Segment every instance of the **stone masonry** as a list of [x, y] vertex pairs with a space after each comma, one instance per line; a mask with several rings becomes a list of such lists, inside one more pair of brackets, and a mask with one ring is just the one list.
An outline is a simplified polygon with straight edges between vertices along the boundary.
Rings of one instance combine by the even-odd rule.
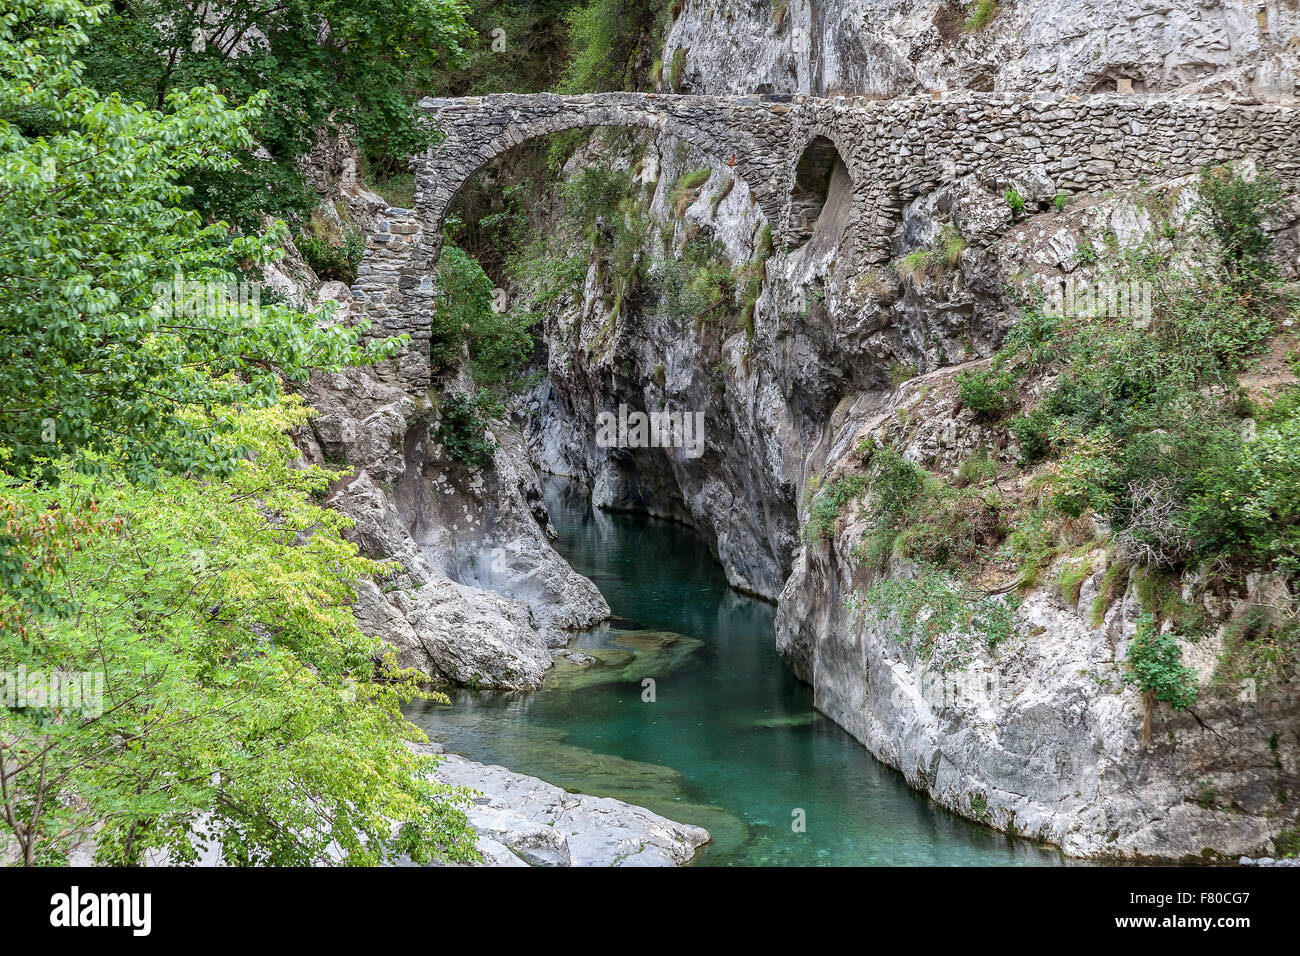
[[353, 293], [373, 321], [375, 334], [409, 333], [412, 347], [397, 360], [392, 373], [418, 394], [430, 386], [429, 348], [435, 295], [433, 271], [441, 248], [443, 219], [464, 182], [496, 156], [528, 139], [568, 129], [597, 126], [641, 127], [665, 133], [699, 147], [745, 182], [771, 228], [776, 246], [796, 244], [807, 231], [801, 206], [792, 203], [795, 169], [806, 148], [823, 138], [834, 144], [853, 181], [855, 206], [850, 247], [860, 267], [885, 261], [905, 204], [946, 182], [972, 175], [999, 187], [1031, 181], [1050, 194], [1095, 195], [1126, 183], [1184, 176], [1202, 166], [1250, 157], [1289, 184], [1300, 178], [1300, 110], [1293, 107], [1126, 95], [1028, 97], [967, 92], [887, 99], [854, 97], [669, 95], [621, 92], [567, 97], [554, 94], [508, 94], [419, 101], [429, 120], [445, 134], [442, 142], [416, 161], [416, 209], [388, 209], [368, 247]]

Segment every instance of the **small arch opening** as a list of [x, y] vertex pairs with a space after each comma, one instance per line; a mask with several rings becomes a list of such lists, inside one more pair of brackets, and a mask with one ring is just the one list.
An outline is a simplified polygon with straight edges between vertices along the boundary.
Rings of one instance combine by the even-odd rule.
[[797, 246], [812, 238], [830, 195], [833, 179], [848, 176], [847, 168], [834, 143], [824, 136], [817, 136], [805, 148], [796, 166], [790, 209], [789, 233]]

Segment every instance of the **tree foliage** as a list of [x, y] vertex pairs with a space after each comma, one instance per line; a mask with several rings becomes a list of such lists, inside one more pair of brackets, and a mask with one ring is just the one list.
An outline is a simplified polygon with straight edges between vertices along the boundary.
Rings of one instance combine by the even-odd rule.
[[351, 612], [354, 583], [380, 571], [340, 536], [347, 519], [311, 500], [333, 477], [320, 469], [302, 468], [287, 430], [305, 422], [308, 410], [290, 399], [237, 417], [234, 437], [250, 454], [220, 481], [163, 476], [154, 489], [142, 489], [116, 472], [96, 479], [65, 466], [57, 488], [6, 480], [0, 498], [33, 514], [73, 514], [92, 508], [102, 532], [82, 538], [51, 585], [65, 613], [9, 607], [25, 626], [0, 630], [0, 660], [31, 675], [102, 673], [103, 701], [97, 708], [57, 706], [54, 700], [0, 712], [0, 818], [18, 839], [27, 862], [60, 862], [77, 842], [92, 837], [100, 863], [137, 864], [148, 850], [164, 851], [172, 862], [191, 862], [201, 848], [212, 847], [227, 863], [305, 865], [328, 862], [373, 863], [396, 856], [471, 858], [472, 842], [454, 793], [426, 778], [434, 762], [409, 750], [405, 742], [420, 735], [397, 710], [428, 678], [399, 668], [378, 639], [361, 634]]
[[[0, 0], [0, 663], [0, 692], [15, 698], [0, 710], [0, 851], [29, 864], [62, 862], [80, 841], [90, 841], [100, 862], [134, 864], [155, 850], [173, 863], [193, 862], [205, 846], [229, 863], [373, 863], [394, 858], [464, 860], [476, 856], [457, 793], [428, 777], [434, 761], [407, 748], [415, 732], [397, 708], [422, 693], [426, 676], [399, 668], [379, 640], [360, 632], [351, 608], [359, 582], [382, 573], [343, 538], [344, 518], [315, 504], [335, 476], [303, 465], [288, 432], [303, 426], [308, 412], [281, 387], [318, 369], [373, 362], [394, 354], [399, 339], [359, 345], [365, 324], [348, 329], [241, 292], [279, 252], [284, 226], [238, 231], [196, 213], [187, 180], [241, 172], [269, 98], [261, 88], [237, 89], [237, 106], [211, 86], [189, 87], [170, 77], [149, 108], [89, 87], [77, 56], [101, 21], [77, 0]], [[67, 699], [54, 686], [91, 675], [99, 691]], [[338, 38], [365, 24], [334, 18]], [[230, 9], [249, 13], [266, 5], [236, 2]]]
[[149, 484], [157, 472], [230, 475], [245, 451], [233, 439], [235, 409], [273, 403], [280, 378], [305, 379], [309, 368], [365, 363], [392, 355], [397, 341], [358, 346], [359, 328], [322, 325], [279, 304], [238, 309], [223, 295], [206, 294], [257, 277], [256, 268], [279, 257], [282, 226], [263, 234], [235, 234], [223, 222], [207, 223], [182, 205], [189, 195], [179, 178], [196, 171], [233, 169], [240, 151], [253, 143], [249, 125], [267, 97], [258, 93], [237, 109], [210, 87], [168, 93], [166, 116], [86, 87], [76, 55], [97, 15], [73, 0], [7, 0], [0, 31], [0, 400], [0, 443], [9, 471], [57, 476], [53, 460], [83, 452], [77, 467], [103, 471], [111, 451], [129, 479]]
[[92, 28], [93, 43], [86, 53], [90, 84], [170, 115], [172, 93], [210, 84], [238, 107], [256, 100], [265, 102], [251, 126], [251, 140], [240, 147], [238, 166], [194, 170], [194, 204], [207, 215], [255, 225], [266, 211], [282, 215], [308, 207], [296, 163], [311, 147], [318, 129], [350, 127], [372, 160], [404, 166], [405, 158], [429, 146], [434, 131], [420, 123], [416, 100], [435, 85], [444, 55], [453, 60], [472, 37], [464, 22], [468, 7], [464, 0], [236, 0], [221, 5], [188, 0], [121, 0]]

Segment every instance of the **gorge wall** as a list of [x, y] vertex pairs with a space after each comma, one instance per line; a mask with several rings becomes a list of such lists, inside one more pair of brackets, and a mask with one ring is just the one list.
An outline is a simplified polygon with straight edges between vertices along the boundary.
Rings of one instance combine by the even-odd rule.
[[[363, 588], [356, 613], [412, 662], [453, 683], [532, 689], [569, 635], [609, 615], [598, 591], [552, 552], [533, 468], [586, 484], [597, 506], [665, 516], [700, 529], [735, 587], [777, 602], [777, 646], [826, 713], [914, 785], [959, 814], [1084, 855], [1175, 858], [1269, 852], [1295, 823], [1300, 754], [1294, 678], [1247, 701], [1214, 679], [1223, 630], [1185, 650], [1198, 675], [1202, 704], [1192, 713], [1151, 707], [1127, 681], [1125, 660], [1144, 610], [1140, 575], [1118, 578], [1104, 534], [1079, 542], [1088, 570], [1072, 595], [1043, 580], [1023, 587], [1014, 640], [975, 649], [953, 674], [846, 605], [876, 580], [907, 580], [917, 569], [896, 558], [882, 573], [863, 568], [856, 552], [872, 521], [866, 501], [850, 501], [825, 539], [807, 533], [817, 491], [859, 476], [863, 443], [886, 444], [937, 476], [953, 475], [974, 458], [990, 455], [1000, 491], [1029, 494], [1016, 445], [956, 398], [956, 373], [985, 368], [1013, 320], [1015, 297], [1062, 279], [1099, 279], [1094, 249], [1160, 243], [1192, 222], [1196, 168], [1229, 161], [1270, 170], [1294, 187], [1300, 164], [1294, 94], [1300, 63], [1295, 4], [1225, 5], [1189, 0], [1128, 8], [1082, 0], [1003, 4], [984, 29], [964, 25], [971, 11], [946, 3], [726, 0], [684, 3], [666, 33], [657, 93], [500, 96], [422, 102], [448, 139], [419, 162], [413, 208], [394, 208], [352, 182], [339, 187], [369, 242], [355, 285], [326, 291], [383, 333], [407, 332], [414, 346], [391, 367], [312, 383], [319, 416], [302, 442], [309, 457], [354, 466], [331, 500], [354, 518], [362, 551], [393, 566], [385, 585]], [[585, 238], [566, 252], [583, 260], [582, 275], [540, 309], [539, 383], [488, 436], [499, 443], [491, 470], [474, 473], [449, 460], [434, 436], [439, 412], [428, 356], [443, 220], [467, 179], [531, 138], [594, 126], [561, 170], [561, 187], [598, 168], [624, 174], [632, 191], [593, 223], [630, 244], [618, 278]], [[704, 414], [703, 449], [603, 447], [597, 417], [619, 409]], [[742, 277], [720, 300], [679, 308], [704, 256]], [[1268, 222], [1284, 277], [1296, 277], [1300, 214], [1295, 197]], [[1257, 574], [1209, 602], [1224, 620], [1290, 584]], [[956, 237], [961, 240], [945, 269], [908, 271], [899, 265]], [[531, 226], [541, 235], [563, 224], [567, 201], [562, 187]], [[518, 302], [537, 292], [525, 280], [506, 290]], [[469, 394], [464, 376], [441, 384], [449, 394]]]
[[[1244, 155], [1257, 142], [1283, 176], [1294, 176], [1295, 9], [1283, 4], [1251, 9], [1187, 2], [1126, 10], [1085, 2], [1007, 4], [987, 31], [961, 29], [966, 12], [945, 4], [792, 2], [777, 9], [765, 2], [687, 3], [669, 31], [661, 60], [681, 65], [663, 85], [698, 96], [906, 97], [895, 100], [726, 102], [725, 109], [765, 111], [798, 130], [783, 147], [789, 171], [815, 131], [833, 140], [847, 169], [829, 171], [821, 214], [801, 233], [791, 230], [791, 205], [771, 224], [771, 200], [697, 136], [643, 130], [629, 138], [592, 136], [568, 162], [567, 179], [598, 164], [634, 173], [655, 166], [644, 207], [656, 227], [638, 252], [648, 272], [666, 274], [692, 243], [712, 244], [762, 279], [740, 322], [695, 321], [672, 313], [659, 286], [621, 301], [593, 262], [582, 287], [544, 313], [545, 378], [523, 408], [527, 439], [538, 468], [585, 482], [598, 505], [668, 516], [702, 529], [736, 587], [779, 601], [778, 647], [815, 692], [817, 706], [923, 791], [963, 815], [1085, 855], [1178, 857], [1272, 851], [1271, 838], [1295, 822], [1284, 796], [1296, 787], [1300, 744], [1288, 686], [1247, 705], [1212, 682], [1218, 637], [1193, 648], [1205, 702], [1195, 714], [1158, 712], [1149, 728], [1140, 694], [1124, 682], [1124, 659], [1142, 609], [1136, 580], [1121, 588], [1099, 624], [1085, 611], [1106, 582], [1105, 550], [1073, 601], [1045, 585], [1029, 589], [1017, 614], [1024, 641], [974, 656], [955, 694], [935, 668], [844, 607], [852, 592], [870, 582], [852, 553], [869, 517], [854, 505], [828, 546], [801, 534], [812, 492], [853, 469], [853, 451], [867, 436], [888, 440], [910, 460], [945, 475], [988, 446], [1002, 468], [1013, 469], [1018, 455], [954, 398], [954, 372], [983, 366], [1012, 320], [1009, 291], [1099, 275], [1080, 251], [1111, 241], [1134, 244], [1189, 221], [1194, 166]], [[598, 414], [619, 408], [704, 411], [708, 443], [698, 459], [679, 449], [601, 448], [595, 441]], [[954, 228], [966, 244], [951, 270], [913, 281], [884, 263], [933, 246]], [[1284, 270], [1295, 275], [1298, 209], [1294, 202], [1270, 223]], [[1257, 578], [1217, 609], [1226, 614], [1277, 584]], [[671, 98], [636, 97], [637, 109], [674, 109]], [[1231, 129], [1241, 116], [1259, 116], [1271, 131]], [[1026, 198], [1023, 216], [1007, 207], [1008, 188]], [[454, 174], [461, 178], [488, 159], [489, 147]], [[679, 183], [697, 168], [709, 175], [689, 191]], [[505, 100], [507, 117], [532, 108], [522, 100]], [[566, 106], [552, 98], [541, 113], [555, 118]], [[1086, 96], [1119, 88], [1145, 95]], [[471, 117], [489, 103], [460, 106]]]

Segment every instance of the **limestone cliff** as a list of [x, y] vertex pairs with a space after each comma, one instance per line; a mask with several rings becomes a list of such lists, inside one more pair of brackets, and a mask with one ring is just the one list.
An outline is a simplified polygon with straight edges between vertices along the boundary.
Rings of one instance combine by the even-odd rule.
[[[1270, 839], [1294, 824], [1300, 730], [1290, 685], [1248, 701], [1212, 680], [1223, 632], [1190, 649], [1203, 688], [1195, 712], [1151, 711], [1124, 678], [1126, 652], [1142, 609], [1138, 582], [1110, 579], [1103, 530], [1094, 565], [1074, 595], [1045, 584], [1024, 588], [1013, 642], [974, 654], [954, 695], [937, 669], [845, 606], [854, 590], [871, 583], [853, 553], [869, 519], [852, 507], [827, 546], [801, 535], [812, 490], [854, 470], [854, 451], [866, 436], [885, 437], [910, 460], [945, 475], [982, 448], [995, 447], [996, 471], [1017, 488], [1016, 451], [955, 400], [954, 372], [990, 357], [1013, 318], [1009, 291], [1088, 272], [1080, 251], [1109, 234], [1124, 242], [1159, 228], [1138, 192], [1155, 186], [1176, 223], [1187, 215], [1188, 183], [1160, 175], [1062, 209], [1052, 203], [1058, 182], [972, 175], [912, 193], [886, 240], [891, 261], [936, 246], [954, 226], [966, 242], [949, 268], [910, 280], [888, 265], [851, 273], [840, 254], [854, 211], [831, 163], [823, 205], [803, 243], [770, 249], [760, 209], [727, 164], [665, 134], [638, 134], [632, 141], [594, 138], [569, 163], [569, 179], [595, 164], [658, 172], [645, 205], [654, 225], [640, 252], [647, 275], [666, 274], [691, 243], [714, 243], [734, 266], [750, 265], [758, 286], [736, 291], [731, 322], [673, 315], [661, 282], [624, 302], [594, 264], [582, 289], [546, 315], [546, 380], [529, 399], [527, 437], [539, 468], [587, 482], [598, 505], [668, 515], [703, 529], [734, 585], [778, 601], [778, 647], [815, 691], [817, 706], [942, 804], [991, 826], [1047, 840], [1077, 855], [1172, 857], [1271, 850]], [[885, 96], [963, 89], [1071, 94], [1104, 90], [1288, 102], [1297, 93], [1297, 12], [1287, 4], [1245, 8], [1190, 1], [1135, 8], [1066, 0], [1001, 5], [985, 29], [964, 27], [972, 12], [942, 3], [687, 2], [666, 37], [663, 88], [706, 94], [772, 92]], [[704, 410], [709, 439], [700, 459], [676, 449], [606, 449], [595, 442], [597, 414], [620, 406]], [[1284, 269], [1296, 274], [1298, 209], [1294, 203], [1270, 224]], [[1277, 582], [1253, 578], [1212, 607], [1221, 624]], [[1003, 192], [1009, 185], [1028, 202], [1023, 217], [1009, 213]], [[709, 175], [690, 189], [681, 187], [700, 168]], [[895, 561], [889, 574], [906, 579], [909, 566]]]
[[[1300, 14], [1294, 4], [1283, 2], [1242, 4], [1212, 0], [1175, 0], [1121, 4], [1097, 0], [1023, 0], [979, 5], [909, 0], [707, 0], [690, 0], [666, 37], [664, 63], [683, 50], [682, 87], [696, 92], [804, 92], [819, 95], [866, 95], [887, 97], [939, 90], [1098, 92], [1116, 91], [1232, 94], [1269, 100], [1294, 96], [1300, 73], [1296, 40]], [[977, 18], [980, 6], [993, 12], [981, 26]]]
[[[549, 544], [554, 533], [541, 502], [541, 490], [513, 425], [497, 421], [487, 438], [497, 446], [490, 467], [473, 470], [450, 459], [436, 437], [440, 412], [433, 393], [418, 394], [395, 383], [394, 369], [384, 367], [313, 376], [306, 397], [317, 413], [298, 438], [307, 460], [350, 472], [332, 487], [325, 503], [354, 519], [348, 535], [364, 554], [390, 569], [380, 580], [359, 583], [355, 613], [364, 628], [396, 648], [400, 665], [417, 667], [443, 682], [514, 690], [536, 688], [552, 662], [552, 651], [567, 646], [572, 630], [591, 626], [609, 616], [608, 606], [594, 584], [572, 570]], [[357, 160], [346, 139], [335, 139], [315, 151], [309, 169], [327, 215], [344, 216], [366, 233], [388, 235], [379, 222], [398, 219], [402, 213], [362, 186], [355, 175]], [[335, 321], [351, 323], [364, 314], [364, 303], [340, 282], [321, 283], [300, 263], [293, 268], [281, 267], [273, 278], [291, 298], [336, 301]], [[464, 379], [450, 383], [452, 394], [466, 394], [472, 383]]]

